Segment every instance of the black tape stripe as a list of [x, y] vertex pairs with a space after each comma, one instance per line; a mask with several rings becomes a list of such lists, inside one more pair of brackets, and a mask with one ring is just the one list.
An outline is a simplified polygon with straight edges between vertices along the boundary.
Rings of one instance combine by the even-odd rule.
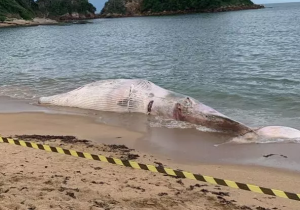
[[108, 162], [114, 164], [116, 164], [113, 158], [107, 157]]
[[94, 161], [95, 160], [100, 161], [100, 159], [98, 155], [91, 154], [91, 155]]
[[57, 149], [56, 148], [56, 147], [49, 146], [50, 150], [53, 152], [58, 153]]
[[143, 164], [139, 164], [141, 169], [149, 171], [148, 167], [146, 166], [148, 165]]
[[156, 167], [157, 171], [160, 173], [162, 173], [167, 174], [167, 173], [164, 169], [163, 167]]
[[217, 184], [220, 185], [224, 186], [228, 186], [224, 180], [223, 179], [215, 178], [214, 178]]
[[243, 183], [236, 182], [237, 186], [241, 189], [249, 191], [251, 191], [247, 185]]
[[13, 140], [15, 144], [20, 146], [21, 145], [20, 142], [21, 141], [15, 140], [13, 138]]
[[3, 140], [3, 142], [8, 143], [9, 143], [8, 139], [6, 138], [2, 138]]
[[71, 152], [69, 150], [65, 149], [63, 149], [64, 153], [67, 155], [71, 155]]
[[264, 194], [275, 196], [276, 196], [273, 191], [269, 188], [260, 187], [260, 188]]
[[294, 193], [284, 192], [289, 199], [300, 201], [300, 199], [297, 194]]
[[78, 157], [85, 158], [84, 154], [81, 152], [76, 151], [76, 152], [78, 155]]
[[45, 150], [44, 146], [40, 144], [37, 144], [38, 148], [41, 150]]
[[175, 173], [177, 177], [181, 178], [185, 178], [184, 174], [183, 173], [183, 172], [176, 170], [174, 170], [174, 174]]
[[29, 142], [25, 142], [26, 146], [26, 147], [33, 148], [31, 143]]
[[196, 179], [196, 180], [204, 182], [207, 182], [202, 175], [198, 174], [194, 174], [194, 175]]
[[122, 160], [123, 165], [127, 167], [132, 167], [129, 162], [128, 160]]

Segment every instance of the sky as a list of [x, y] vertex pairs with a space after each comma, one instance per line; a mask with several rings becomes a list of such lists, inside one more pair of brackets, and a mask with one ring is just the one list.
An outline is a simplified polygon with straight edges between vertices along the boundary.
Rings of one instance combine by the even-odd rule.
[[[255, 3], [258, 4], [272, 3], [276, 3], [293, 2], [300, 2], [300, 0], [251, 0]], [[106, 1], [107, 0], [89, 0], [89, 2], [93, 4], [97, 9], [97, 12], [100, 12], [104, 5]]]
[[97, 9], [97, 12], [100, 12], [102, 9], [106, 1], [107, 0], [89, 0], [89, 2], [93, 4]]

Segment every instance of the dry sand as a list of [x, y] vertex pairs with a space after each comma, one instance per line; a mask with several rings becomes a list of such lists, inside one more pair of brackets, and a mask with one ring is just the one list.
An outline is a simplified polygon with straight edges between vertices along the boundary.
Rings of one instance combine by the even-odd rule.
[[59, 23], [56, 21], [51, 19], [41, 18], [35, 18], [32, 20], [28, 20], [18, 19], [12, 18], [14, 19], [8, 19], [7, 21], [1, 22], [0, 23], [0, 28], [3, 27], [8, 27], [25, 26], [29, 26], [46, 25], [53, 25]]
[[[296, 210], [300, 209], [300, 202], [279, 198], [223, 187], [210, 185], [192, 180], [179, 179], [146, 171], [132, 169], [94, 161], [6, 144], [2, 143], [0, 147], [1, 160], [0, 165], [0, 209], [37, 209], [71, 209], [75, 210], [120, 209], [209, 209], [255, 209], [259, 210], [270, 209]], [[21, 136], [17, 138], [39, 142], [70, 149], [126, 159], [135, 159], [139, 162], [155, 165], [159, 164], [176, 169], [181, 169], [201, 174], [293, 192], [299, 192], [300, 186], [300, 177], [299, 173], [260, 167], [219, 165], [181, 164], [176, 163], [166, 157], [155, 157], [148, 153], [131, 150], [123, 146], [104, 145], [101, 141], [107, 144], [119, 144], [134, 145], [143, 134], [126, 130], [122, 128], [109, 126], [95, 123], [93, 118], [78, 116], [35, 113], [16, 113], [14, 114], [0, 114], [0, 132], [2, 136], [11, 136], [27, 134], [54, 135], [74, 135], [81, 139], [89, 139], [93, 141], [79, 141], [71, 137]]]

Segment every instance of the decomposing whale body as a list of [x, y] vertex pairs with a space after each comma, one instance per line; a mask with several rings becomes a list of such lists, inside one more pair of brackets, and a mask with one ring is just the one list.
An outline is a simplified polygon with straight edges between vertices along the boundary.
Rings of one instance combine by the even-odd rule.
[[219, 131], [229, 132], [237, 136], [242, 136], [242, 141], [259, 138], [272, 139], [276, 138], [285, 139], [300, 139], [300, 131], [292, 128], [280, 126], [270, 126], [259, 128], [251, 128], [239, 122], [233, 120], [213, 109], [190, 97], [164, 89], [147, 80], [133, 79], [116, 79], [114, 80], [104, 80], [85, 85], [79, 88], [69, 92], [48, 97], [41, 97], [38, 103], [52, 105], [74, 107], [93, 110], [117, 112], [133, 112], [144, 113], [150, 115], [156, 115], [174, 119], [180, 121], [184, 121], [202, 126]]
[[257, 128], [253, 128], [254, 132], [250, 132], [244, 135], [233, 138], [230, 142], [243, 143], [260, 142], [258, 143], [271, 142], [283, 142], [281, 141], [287, 142], [285, 141], [291, 142], [289, 141], [295, 142], [299, 142], [300, 140], [300, 131], [296, 129], [290, 127], [280, 126], [265, 126], [267, 127]]
[[242, 135], [252, 131], [252, 129], [239, 122], [233, 120], [211, 108], [190, 97], [164, 89], [147, 80], [133, 79], [117, 79], [113, 80], [104, 80], [91, 83], [69, 92], [48, 97], [42, 97], [39, 99], [39, 103], [52, 105], [73, 107], [103, 111], [120, 112], [135, 112], [161, 116], [174, 119], [180, 121], [184, 121], [220, 131], [229, 132], [238, 135]]
[[265, 127], [258, 129], [255, 131], [257, 135], [267, 138], [271, 138], [288, 139], [299, 139], [300, 141], [300, 131], [296, 129], [290, 127], [278, 126], [269, 126]]

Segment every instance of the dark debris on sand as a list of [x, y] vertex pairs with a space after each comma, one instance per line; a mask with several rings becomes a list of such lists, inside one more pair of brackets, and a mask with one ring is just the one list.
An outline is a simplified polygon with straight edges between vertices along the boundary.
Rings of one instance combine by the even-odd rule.
[[120, 158], [120, 159], [125, 160], [135, 160], [141, 157], [137, 154], [135, 154], [129, 153], [135, 150], [131, 149], [124, 145], [120, 145], [112, 144], [113, 145], [104, 144], [101, 147], [93, 145], [90, 140], [80, 140], [78, 139], [74, 136], [65, 136], [45, 135], [17, 135], [13, 138], [28, 141], [34, 140], [35, 141], [40, 141], [44, 143], [48, 141], [53, 142], [57, 140], [59, 140], [64, 143], [68, 144], [81, 143], [87, 146], [87, 148], [92, 148], [92, 147], [97, 149], [100, 151], [108, 152], [112, 152], [121, 157]]
[[281, 155], [277, 154], [270, 154], [262, 156], [266, 158], [277, 155], [284, 158], [287, 158], [287, 156], [280, 154]]
[[[80, 140], [73, 136], [65, 136], [43, 135], [17, 135], [16, 138], [22, 140], [33, 141], [37, 142], [39, 141], [44, 143], [48, 141], [51, 142], [60, 141], [60, 143], [72, 144], [77, 143], [85, 145], [86, 148], [93, 148], [101, 152], [109, 152], [113, 153], [112, 156], [119, 158], [123, 160], [134, 160], [140, 157], [138, 154], [134, 154], [130, 153], [135, 149], [131, 149], [124, 145], [115, 145], [117, 144], [108, 145], [104, 144], [98, 145], [93, 144], [90, 140]], [[181, 191], [180, 190], [175, 193], [175, 196], [180, 196], [186, 193], [184, 192], [197, 193], [201, 193], [201, 195], [205, 196], [209, 199], [212, 199], [217, 205], [223, 209], [242, 210], [271, 210], [271, 209], [258, 206], [254, 207], [244, 206], [237, 205], [235, 200], [229, 199], [229, 193], [221, 191], [221, 187], [215, 188], [220, 191], [211, 191], [204, 188], [208, 186], [207, 184], [195, 184], [188, 187]], [[62, 187], [58, 190], [63, 192], [70, 197], [77, 200], [76, 193], [80, 192], [77, 188], [74, 189], [70, 188]], [[105, 202], [95, 201], [93, 206], [106, 209], [111, 209], [110, 205], [106, 204]], [[127, 185], [127, 186], [136, 190], [142, 193], [146, 191], [145, 189], [138, 186]], [[161, 198], [165, 199], [169, 197], [168, 193], [162, 192], [157, 195]], [[184, 187], [181, 177], [171, 176], [170, 177], [178, 179], [176, 182], [180, 185]], [[158, 162], [153, 163], [158, 167], [165, 167], [164, 163]], [[68, 183], [69, 177], [65, 177], [63, 180], [64, 185]], [[92, 181], [91, 184], [98, 184], [102, 185], [106, 183], [100, 182]], [[270, 154], [263, 157], [267, 158], [277, 154]], [[95, 167], [94, 170], [101, 170], [101, 167]], [[80, 171], [76, 171], [76, 173], [81, 173]], [[57, 177], [61, 175], [59, 175], [52, 175]], [[166, 177], [170, 175], [165, 174]], [[287, 157], [282, 155], [281, 155], [283, 157]], [[50, 185], [53, 183], [49, 183]]]
[[45, 135], [16, 135], [17, 139], [24, 140], [28, 140], [32, 139], [42, 141], [42, 142], [54, 140], [58, 140], [58, 139], [65, 143], [84, 143], [86, 144], [90, 141], [86, 140], [78, 140], [76, 137], [72, 136], [63, 136]]

